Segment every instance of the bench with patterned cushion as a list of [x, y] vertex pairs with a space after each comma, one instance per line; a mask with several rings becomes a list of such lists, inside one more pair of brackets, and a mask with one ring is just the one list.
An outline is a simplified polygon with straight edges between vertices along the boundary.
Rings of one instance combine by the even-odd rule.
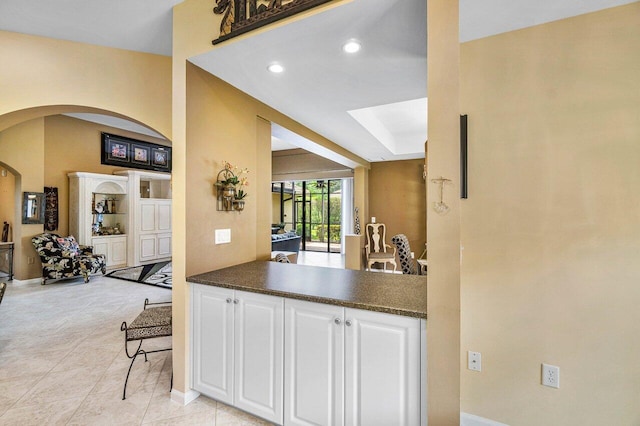
[[164, 306], [145, 309], [126, 329], [126, 341], [140, 340], [158, 337], [166, 337], [172, 335], [172, 310], [171, 306]]
[[[171, 350], [171, 347], [168, 348], [146, 351], [141, 348], [143, 340], [153, 338], [164, 337], [168, 337], [172, 335], [172, 311], [171, 302], [149, 303], [149, 299], [145, 299], [143, 311], [128, 325], [124, 321], [121, 326], [121, 331], [125, 331], [125, 352], [127, 356], [131, 361], [125, 381], [122, 400], [126, 399], [126, 390], [129, 376], [134, 362], [138, 355], [144, 355], [145, 362], [149, 361], [146, 354]], [[135, 353], [131, 354], [129, 352], [127, 343], [133, 341], [139, 341], [138, 347]], [[166, 306], [148, 307], [152, 305], [170, 305]]]

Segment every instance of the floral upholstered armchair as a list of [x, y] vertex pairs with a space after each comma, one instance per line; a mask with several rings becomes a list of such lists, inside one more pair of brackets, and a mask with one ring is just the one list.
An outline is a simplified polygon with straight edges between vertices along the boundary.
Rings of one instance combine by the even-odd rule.
[[78, 244], [73, 236], [65, 237], [61, 237], [57, 234], [43, 233], [32, 238], [32, 242], [41, 260], [42, 266], [42, 286], [49, 280], [55, 280], [82, 276], [87, 283], [91, 274], [102, 272], [104, 275], [106, 271], [106, 263], [104, 255], [93, 253], [93, 247], [89, 246], [82, 246]]

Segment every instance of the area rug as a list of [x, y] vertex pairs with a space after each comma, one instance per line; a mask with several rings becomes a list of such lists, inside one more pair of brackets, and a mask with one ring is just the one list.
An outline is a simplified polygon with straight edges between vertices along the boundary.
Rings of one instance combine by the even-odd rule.
[[171, 262], [160, 262], [157, 263], [135, 267], [126, 268], [113, 271], [107, 274], [108, 277], [162, 287], [172, 289], [172, 266]]

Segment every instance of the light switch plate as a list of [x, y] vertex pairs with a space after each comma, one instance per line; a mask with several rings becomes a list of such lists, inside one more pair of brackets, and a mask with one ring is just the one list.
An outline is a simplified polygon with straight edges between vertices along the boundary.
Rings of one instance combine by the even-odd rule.
[[231, 230], [229, 229], [216, 229], [215, 232], [215, 244], [221, 244], [230, 243], [231, 241]]

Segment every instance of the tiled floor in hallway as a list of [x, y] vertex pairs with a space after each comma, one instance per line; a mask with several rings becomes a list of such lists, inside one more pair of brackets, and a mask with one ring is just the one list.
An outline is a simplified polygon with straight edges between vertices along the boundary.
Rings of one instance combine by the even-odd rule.
[[[135, 362], [127, 390], [127, 400], [122, 400], [122, 389], [129, 362], [124, 352], [124, 338], [120, 328], [122, 321], [131, 322], [142, 310], [145, 297], [153, 301], [170, 301], [172, 293], [167, 289], [97, 276], [87, 284], [80, 280], [55, 282], [44, 286], [37, 284], [10, 284], [0, 306], [0, 425], [219, 425], [265, 425], [269, 423], [202, 396], [185, 407], [170, 400], [171, 352], [149, 354], [149, 363], [140, 357]], [[146, 348], [170, 346], [169, 338], [147, 340], [144, 344]]]

